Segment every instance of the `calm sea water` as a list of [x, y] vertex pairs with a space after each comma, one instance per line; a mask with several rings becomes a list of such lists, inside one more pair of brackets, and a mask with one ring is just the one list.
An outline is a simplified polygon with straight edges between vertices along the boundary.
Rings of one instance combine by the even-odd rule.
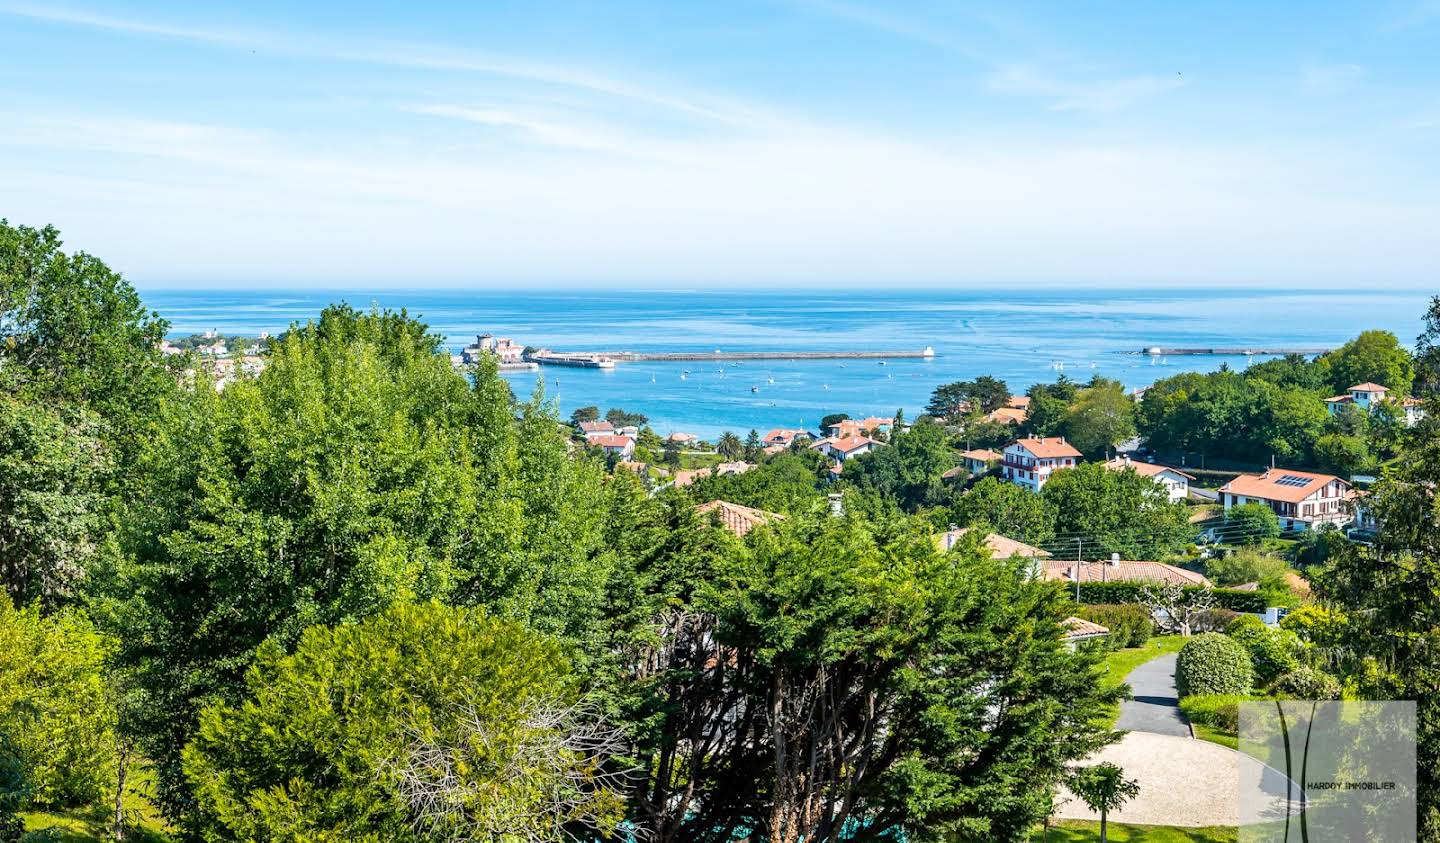
[[[988, 374], [1007, 380], [1015, 392], [1063, 373], [1083, 381], [1096, 372], [1137, 388], [1179, 371], [1242, 368], [1250, 361], [1242, 357], [1179, 356], [1160, 359], [1124, 354], [1146, 347], [1335, 346], [1367, 328], [1391, 329], [1408, 345], [1417, 334], [1428, 297], [1420, 292], [1134, 291], [1065, 289], [845, 292], [570, 292], [514, 293], [315, 291], [311, 292], [141, 290], [147, 304], [170, 320], [175, 336], [215, 328], [230, 334], [276, 333], [293, 322], [313, 318], [330, 301], [408, 309], [441, 334], [455, 351], [485, 330], [526, 344], [564, 350], [697, 351], [730, 350], [916, 350], [932, 345], [936, 358], [887, 361], [752, 361], [741, 364], [621, 363], [614, 370], [542, 369], [547, 395], [558, 400], [563, 414], [589, 404], [643, 412], [661, 434], [682, 430], [711, 438], [722, 431], [815, 426], [826, 413], [917, 415], [936, 384]], [[508, 375], [517, 395], [533, 390], [536, 373]]]

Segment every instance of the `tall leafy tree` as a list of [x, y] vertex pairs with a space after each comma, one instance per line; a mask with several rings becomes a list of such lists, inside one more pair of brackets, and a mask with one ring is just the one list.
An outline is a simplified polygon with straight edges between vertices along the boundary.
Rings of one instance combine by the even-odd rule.
[[845, 480], [863, 490], [870, 491], [910, 512], [945, 504], [953, 493], [952, 488], [943, 482], [941, 475], [957, 464], [957, 456], [949, 445], [942, 427], [932, 424], [920, 424], [894, 435], [889, 444], [846, 462]]
[[1056, 529], [1056, 510], [1054, 504], [1045, 498], [1013, 484], [994, 477], [987, 477], [980, 480], [949, 509], [950, 521], [960, 526], [983, 527], [1017, 540], [1039, 545], [1052, 539]]
[[1057, 640], [1063, 597], [1055, 586], [1028, 581], [1018, 569], [980, 553], [938, 555], [926, 526], [904, 521], [868, 527], [854, 519], [820, 516], [787, 520], [712, 558], [714, 572], [686, 611], [669, 616], [671, 626], [645, 664], [673, 666], [649, 680], [663, 690], [669, 714], [661, 729], [672, 736], [684, 764], [650, 765], [639, 821], [658, 841], [720, 841], [744, 827], [771, 841], [882, 840], [902, 829], [910, 839], [1022, 841], [1049, 806], [1050, 790], [1067, 765], [1111, 738], [1092, 718], [1107, 696], [1093, 680], [1094, 654], [1068, 652]]
[[48, 403], [68, 403], [88, 406], [113, 425], [112, 434], [132, 443], [144, 437], [146, 421], [175, 384], [163, 363], [158, 347], [168, 323], [144, 308], [137, 293], [118, 273], [85, 252], [65, 253], [57, 229], [14, 226], [0, 219], [0, 390]]
[[110, 450], [100, 438], [101, 424], [91, 412], [73, 407], [62, 414], [39, 404], [0, 397], [0, 580], [9, 596], [22, 604], [38, 598], [50, 606], [72, 594], [95, 552], [106, 503], [103, 487], [112, 465]]
[[1093, 385], [1079, 391], [1063, 417], [1062, 428], [1068, 441], [1087, 456], [1092, 458], [1103, 456], [1105, 451], [1135, 436], [1135, 404], [1118, 381], [1097, 380]]
[[1328, 371], [1330, 388], [1338, 395], [1355, 384], [1371, 382], [1380, 384], [1390, 389], [1398, 396], [1408, 395], [1414, 379], [1414, 365], [1410, 354], [1399, 342], [1394, 333], [1378, 330], [1365, 331], [1338, 349], [1323, 356], [1319, 362]]
[[1188, 522], [1187, 511], [1182, 504], [1170, 502], [1164, 489], [1152, 480], [1131, 470], [1114, 471], [1099, 463], [1085, 463], [1057, 473], [1046, 483], [1041, 495], [1056, 511], [1056, 537], [1047, 547], [1058, 553], [1079, 553], [1087, 558], [1100, 558], [1116, 552], [1129, 559], [1152, 559], [1179, 551], [1194, 538], [1195, 531]]
[[487, 839], [539, 842], [560, 839], [566, 827], [587, 825], [601, 834], [613, 829], [622, 812], [618, 796], [600, 772], [596, 750], [614, 751], [619, 745], [579, 707], [558, 645], [486, 613], [431, 604], [398, 605], [359, 624], [307, 629], [291, 656], [274, 643], [265, 644], [247, 676], [245, 698], [237, 704], [214, 703], [201, 713], [200, 728], [185, 752], [185, 770], [194, 785], [206, 840], [320, 839], [372, 841]]

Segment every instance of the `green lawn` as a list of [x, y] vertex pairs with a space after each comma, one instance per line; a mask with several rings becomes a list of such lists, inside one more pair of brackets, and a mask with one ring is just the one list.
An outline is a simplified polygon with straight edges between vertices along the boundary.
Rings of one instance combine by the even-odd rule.
[[[1129, 673], [1142, 664], [1162, 655], [1178, 652], [1188, 639], [1177, 635], [1152, 637], [1144, 647], [1119, 649], [1110, 653], [1105, 657], [1103, 664], [1105, 671], [1102, 681], [1108, 689], [1122, 684]], [[1107, 713], [1108, 722], [1112, 725], [1119, 714], [1119, 706], [1114, 706]]]
[[[109, 804], [99, 804], [80, 808], [49, 812], [38, 811], [21, 813], [27, 833], [22, 839], [23, 843], [106, 843], [113, 839], [109, 830], [109, 823], [113, 813], [113, 806]], [[153, 772], [146, 768], [133, 769], [124, 800], [124, 810], [128, 825], [125, 839], [131, 843], [167, 843], [171, 840], [166, 823], [144, 794], [154, 791]]]
[[1195, 738], [1218, 744], [1238, 751], [1238, 737], [1203, 724], [1191, 722]]
[[[1229, 827], [1183, 828], [1164, 826], [1128, 825], [1111, 822], [1108, 827], [1108, 838], [1115, 843], [1234, 843], [1237, 839], [1237, 829]], [[1050, 828], [1047, 839], [1045, 829], [1037, 829], [1031, 837], [1032, 843], [1086, 843], [1099, 840], [1099, 823], [1075, 820], [1060, 820]]]

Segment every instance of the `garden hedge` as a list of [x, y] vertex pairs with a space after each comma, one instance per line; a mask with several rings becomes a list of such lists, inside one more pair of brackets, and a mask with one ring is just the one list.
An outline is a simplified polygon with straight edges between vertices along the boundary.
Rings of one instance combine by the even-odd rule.
[[[1103, 604], [1139, 603], [1146, 583], [1127, 582], [1105, 582], [1083, 583], [1079, 585], [1079, 603], [1088, 605]], [[1211, 590], [1215, 597], [1216, 606], [1236, 612], [1262, 614], [1268, 606], [1265, 596], [1257, 592], [1218, 588]], [[1074, 599], [1075, 587], [1072, 583], [1067, 588], [1067, 593]], [[1186, 592], [1200, 590], [1200, 586], [1186, 587]]]
[[1194, 695], [1250, 694], [1254, 683], [1254, 673], [1250, 655], [1244, 646], [1225, 634], [1207, 633], [1193, 638], [1182, 647], [1178, 656], [1176, 674], [1178, 692], [1182, 698]]

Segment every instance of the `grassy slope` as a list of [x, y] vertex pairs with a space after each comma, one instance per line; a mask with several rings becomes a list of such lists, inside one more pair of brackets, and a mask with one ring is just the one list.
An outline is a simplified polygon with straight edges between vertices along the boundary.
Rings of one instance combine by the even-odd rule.
[[[1144, 647], [1121, 649], [1108, 654], [1104, 661], [1105, 672], [1102, 681], [1107, 688], [1118, 686], [1124, 682], [1129, 673], [1142, 664], [1162, 655], [1178, 652], [1187, 639], [1180, 636], [1157, 636], [1150, 639]], [[1108, 723], [1112, 726], [1119, 713], [1118, 705], [1107, 712]]]
[[[28, 833], [22, 840], [26, 843], [100, 843], [111, 840], [109, 827], [113, 806], [107, 803], [80, 808], [48, 812], [22, 812], [21, 816]], [[153, 791], [153, 773], [147, 768], [133, 769], [124, 799], [124, 810], [129, 825], [126, 836], [127, 843], [167, 843], [171, 840], [166, 823], [144, 795]]]
[[[1157, 826], [1128, 825], [1111, 822], [1108, 828], [1109, 840], [1113, 843], [1234, 843], [1237, 839], [1237, 829], [1225, 827], [1184, 828]], [[1099, 822], [1061, 820], [1049, 830], [1048, 843], [1088, 843], [1099, 840]], [[1041, 843], [1047, 839], [1043, 829], [1037, 829], [1031, 837], [1032, 843]]]

